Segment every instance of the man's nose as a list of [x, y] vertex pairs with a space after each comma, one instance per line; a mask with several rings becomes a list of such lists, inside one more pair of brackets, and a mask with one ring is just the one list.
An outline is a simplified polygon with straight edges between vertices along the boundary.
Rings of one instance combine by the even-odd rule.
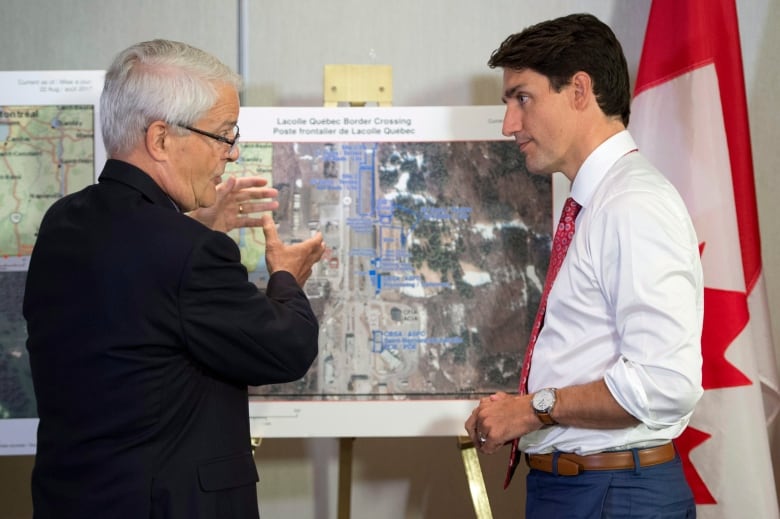
[[516, 133], [522, 130], [522, 120], [519, 110], [513, 109], [507, 106], [504, 117], [502, 127], [502, 134], [507, 137], [511, 137]]
[[228, 151], [228, 160], [229, 162], [233, 162], [237, 161], [240, 155], [239, 145], [236, 143], [235, 145], [231, 147]]

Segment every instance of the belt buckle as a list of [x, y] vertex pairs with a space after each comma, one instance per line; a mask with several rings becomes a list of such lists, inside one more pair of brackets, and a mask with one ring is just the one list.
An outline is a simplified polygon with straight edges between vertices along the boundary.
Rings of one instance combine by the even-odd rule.
[[557, 471], [558, 475], [565, 476], [576, 476], [581, 474], [585, 470], [582, 465], [572, 460], [559, 455], [557, 461]]

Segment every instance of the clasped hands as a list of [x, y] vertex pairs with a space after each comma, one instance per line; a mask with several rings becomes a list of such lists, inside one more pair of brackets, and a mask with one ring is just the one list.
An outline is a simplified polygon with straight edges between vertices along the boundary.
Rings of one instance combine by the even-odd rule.
[[311, 275], [313, 266], [320, 260], [325, 250], [322, 233], [317, 232], [307, 240], [289, 245], [283, 243], [279, 238], [273, 218], [269, 213], [279, 207], [277, 200], [278, 190], [267, 186], [267, 180], [258, 176], [236, 178], [232, 176], [225, 181], [217, 185], [216, 201], [213, 205], [192, 211], [189, 215], [214, 230], [228, 232], [236, 228], [249, 227], [262, 227], [266, 240], [266, 264], [269, 272], [286, 271], [293, 275], [301, 288]]
[[499, 392], [487, 397], [482, 398], [467, 420], [464, 425], [469, 437], [480, 452], [487, 454], [495, 453], [505, 444], [528, 433], [539, 429], [542, 425], [531, 408], [531, 395], [510, 395], [503, 392]]

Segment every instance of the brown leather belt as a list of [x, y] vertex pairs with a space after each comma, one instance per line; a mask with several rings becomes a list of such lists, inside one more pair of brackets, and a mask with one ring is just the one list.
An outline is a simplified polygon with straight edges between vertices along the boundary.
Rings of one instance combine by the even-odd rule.
[[[610, 470], [635, 469], [633, 451], [625, 451], [605, 452], [588, 455], [579, 455], [571, 453], [559, 453], [557, 463], [557, 474], [564, 476], [573, 476], [589, 470]], [[671, 442], [659, 446], [637, 450], [640, 468], [672, 461], [675, 457], [675, 448]], [[526, 462], [530, 468], [546, 472], [553, 473], [553, 453], [546, 454], [525, 454]]]

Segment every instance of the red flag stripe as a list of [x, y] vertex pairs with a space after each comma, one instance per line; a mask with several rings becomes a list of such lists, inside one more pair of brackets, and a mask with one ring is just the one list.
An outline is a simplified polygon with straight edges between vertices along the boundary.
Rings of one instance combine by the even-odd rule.
[[735, 0], [688, 0], [681, 2], [674, 0], [653, 0], [635, 89], [635, 96], [652, 87], [710, 62], [714, 62], [721, 94], [721, 102], [728, 144], [746, 290], [750, 293], [758, 280], [761, 270], [760, 240], [746, 100], [736, 6]]

